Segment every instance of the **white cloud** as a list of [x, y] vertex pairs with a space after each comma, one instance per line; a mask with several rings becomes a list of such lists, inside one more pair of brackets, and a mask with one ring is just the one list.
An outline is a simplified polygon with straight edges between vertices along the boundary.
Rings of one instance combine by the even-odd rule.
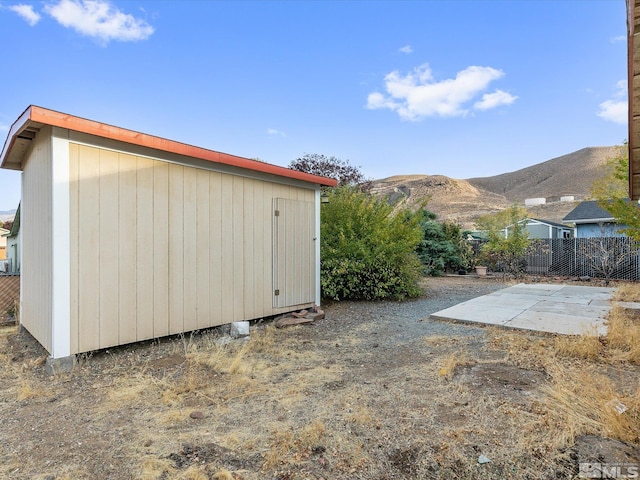
[[628, 124], [628, 111], [627, 88], [628, 84], [627, 80], [621, 80], [616, 83], [614, 95], [614, 99], [605, 101], [599, 104], [599, 110], [596, 114], [604, 120], [620, 124]]
[[40, 14], [34, 11], [33, 6], [24, 4], [18, 4], [6, 7], [10, 10], [16, 13], [27, 22], [30, 26], [34, 26], [38, 23], [41, 18]]
[[610, 43], [616, 43], [624, 41], [627, 41], [627, 36], [623, 35], [618, 35], [620, 36], [611, 37], [610, 39]]
[[597, 114], [597, 115], [605, 120], [620, 124], [626, 124], [628, 121], [628, 101], [619, 101], [607, 100], [599, 105], [600, 109]]
[[63, 26], [70, 28], [83, 35], [96, 38], [105, 44], [112, 40], [127, 41], [145, 40], [154, 32], [154, 28], [145, 21], [123, 12], [105, 0], [59, 0], [55, 3], [45, 6], [45, 11]]
[[481, 100], [474, 104], [474, 108], [481, 110], [488, 110], [503, 105], [509, 105], [513, 103], [518, 97], [510, 94], [501, 90], [496, 90], [495, 92], [486, 94], [483, 95]]
[[627, 95], [627, 92], [628, 82], [625, 78], [624, 80], [619, 80], [616, 84], [616, 90], [617, 90], [615, 94], [617, 97], [623, 97]]
[[271, 128], [270, 128], [266, 130], [268, 134], [274, 136], [279, 136], [286, 137], [286, 134], [283, 132], [279, 130]]
[[[448, 117], [455, 116], [463, 116], [469, 113], [469, 108], [465, 105], [487, 88], [491, 82], [504, 76], [504, 72], [490, 67], [471, 66], [457, 73], [455, 78], [436, 81], [428, 64], [423, 64], [403, 77], [397, 70], [385, 75], [385, 87], [387, 95], [377, 92], [371, 93], [368, 97], [367, 108], [372, 109], [387, 108], [398, 113], [401, 118], [409, 120], [418, 120], [425, 117], [436, 116]], [[517, 98], [503, 92], [498, 91], [488, 97], [478, 102], [474, 107], [486, 109], [511, 103]]]
[[9, 130], [9, 126], [4, 124], [0, 123], [0, 132], [10, 131]]
[[413, 47], [412, 49], [411, 45], [406, 45], [402, 47], [397, 50], [402, 53], [409, 54], [413, 52]]

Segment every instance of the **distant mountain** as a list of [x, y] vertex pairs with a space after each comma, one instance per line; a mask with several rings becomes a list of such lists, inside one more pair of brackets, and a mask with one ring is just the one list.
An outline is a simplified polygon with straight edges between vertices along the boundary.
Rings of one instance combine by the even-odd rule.
[[524, 202], [525, 198], [546, 197], [559, 197], [565, 195], [575, 195], [583, 198], [589, 195], [593, 181], [604, 173], [603, 167], [607, 160], [618, 155], [620, 146], [611, 147], [589, 147], [516, 171], [490, 177], [474, 178], [468, 180], [472, 185], [485, 190], [505, 196], [510, 202]]
[[0, 211], [0, 223], [3, 223], [7, 221], [13, 220], [16, 212], [15, 208], [14, 210], [6, 211]]
[[[530, 208], [530, 216], [558, 222], [575, 206], [576, 202], [588, 198], [593, 180], [605, 174], [604, 166], [607, 160], [619, 154], [619, 146], [611, 147], [590, 147], [519, 170], [490, 177], [475, 178], [460, 180], [438, 175], [410, 175], [396, 176], [374, 181], [373, 192], [394, 201], [404, 197], [409, 205], [414, 205], [426, 200], [429, 209], [438, 215], [439, 219], [458, 222], [466, 228], [473, 228], [475, 219], [485, 214], [499, 211], [513, 204], [524, 204], [525, 199], [542, 197], [546, 199], [547, 204]], [[575, 202], [559, 202], [561, 196], [574, 196]]]

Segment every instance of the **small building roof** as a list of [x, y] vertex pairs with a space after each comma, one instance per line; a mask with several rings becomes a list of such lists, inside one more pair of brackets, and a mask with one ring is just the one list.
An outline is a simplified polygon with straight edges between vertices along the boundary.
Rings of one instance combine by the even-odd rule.
[[561, 223], [555, 222], [549, 220], [533, 218], [529, 218], [529, 221], [533, 221], [537, 222], [551, 226], [560, 228], [571, 229], [571, 227], [567, 225]]
[[596, 201], [584, 201], [580, 203], [562, 219], [564, 221], [578, 224], [585, 223], [614, 222], [614, 219], [610, 213], [598, 205]]
[[0, 155], [0, 167], [6, 169], [21, 170], [25, 154], [40, 128], [45, 125], [54, 126], [153, 149], [212, 162], [303, 181], [326, 186], [337, 186], [336, 180], [287, 168], [190, 145], [171, 140], [94, 121], [31, 105], [22, 114], [12, 125]]

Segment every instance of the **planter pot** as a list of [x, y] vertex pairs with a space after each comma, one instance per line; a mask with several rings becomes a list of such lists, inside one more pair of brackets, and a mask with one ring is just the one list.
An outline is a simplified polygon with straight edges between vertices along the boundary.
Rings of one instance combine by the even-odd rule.
[[477, 276], [486, 276], [487, 272], [487, 267], [485, 266], [476, 266], [475, 268]]

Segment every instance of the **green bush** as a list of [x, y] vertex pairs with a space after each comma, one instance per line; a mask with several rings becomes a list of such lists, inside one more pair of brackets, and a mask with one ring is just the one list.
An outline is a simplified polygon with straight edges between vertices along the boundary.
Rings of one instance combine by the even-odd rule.
[[329, 191], [329, 203], [322, 204], [321, 223], [321, 284], [323, 297], [334, 300], [353, 299], [375, 300], [392, 299], [401, 299], [418, 296], [421, 292], [418, 283], [421, 276], [421, 265], [414, 250], [422, 237], [418, 216], [401, 209], [394, 212], [394, 208], [383, 201], [350, 187], [342, 187]]
[[423, 208], [418, 214], [420, 218], [420, 226], [423, 233], [422, 238], [416, 250], [419, 258], [423, 265], [425, 275], [434, 276], [441, 275], [447, 271], [468, 270], [472, 253], [472, 249], [468, 243], [460, 226], [449, 222], [441, 223], [436, 220], [436, 214]]
[[[526, 227], [527, 221], [527, 210], [514, 204], [506, 210], [479, 218], [476, 223], [480, 229], [486, 233], [488, 241], [481, 246], [478, 262], [485, 263], [493, 270], [520, 276], [526, 271], [526, 262], [524, 258], [529, 250], [531, 244]], [[505, 238], [505, 228], [508, 234]]]

